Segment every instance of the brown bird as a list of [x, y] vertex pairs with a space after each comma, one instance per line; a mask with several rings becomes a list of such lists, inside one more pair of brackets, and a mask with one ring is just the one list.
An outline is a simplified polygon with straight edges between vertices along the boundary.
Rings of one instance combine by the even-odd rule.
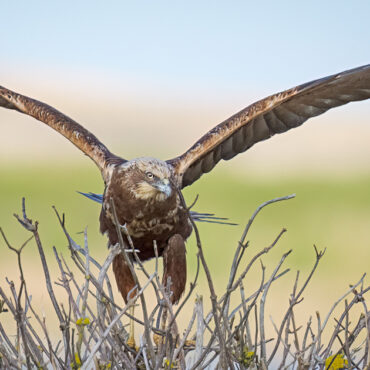
[[[171, 278], [171, 302], [177, 303], [186, 287], [186, 266], [185, 243], [192, 230], [187, 211], [180, 200], [179, 191], [197, 180], [205, 173], [210, 172], [220, 160], [229, 160], [237, 154], [245, 151], [258, 142], [303, 124], [307, 119], [321, 114], [332, 108], [354, 101], [364, 100], [370, 98], [370, 64], [361, 67], [303, 84], [288, 90], [272, 95], [249, 106], [215, 127], [207, 133], [182, 155], [166, 161], [153, 158], [139, 158], [127, 160], [113, 154], [91, 133], [73, 120], [46, 104], [0, 87], [0, 106], [27, 114], [43, 122], [64, 136], [93, 160], [101, 171], [105, 186], [100, 217], [100, 231], [108, 235], [110, 245], [117, 244], [118, 239], [112, 215], [110, 198], [114, 201], [119, 223], [125, 225], [136, 249], [140, 250], [139, 257], [143, 261], [154, 257], [153, 240], [157, 242], [159, 255], [164, 257], [164, 284]], [[114, 259], [113, 267], [118, 287], [126, 303], [128, 293], [134, 289], [134, 280], [123, 257], [119, 255]], [[90, 193], [89, 197], [94, 198], [99, 201], [99, 196]], [[127, 237], [123, 233], [123, 238], [127, 243]]]

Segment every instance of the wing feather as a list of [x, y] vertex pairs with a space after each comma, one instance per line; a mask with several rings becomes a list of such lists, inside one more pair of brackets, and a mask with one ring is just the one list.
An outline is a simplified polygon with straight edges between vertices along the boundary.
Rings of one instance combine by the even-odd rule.
[[104, 180], [106, 180], [108, 175], [108, 167], [110, 164], [123, 163], [125, 160], [111, 153], [104, 144], [101, 143], [94, 135], [79, 124], [54, 108], [46, 104], [28, 97], [19, 94], [0, 86], [0, 106], [10, 109], [13, 109], [25, 114], [29, 115], [46, 124], [61, 134], [74, 144], [78, 148], [94, 161], [102, 173]]
[[239, 153], [244, 152], [256, 143], [267, 139], [276, 134], [285, 132], [304, 123], [307, 119], [322, 114], [332, 108], [340, 106], [349, 102], [364, 100], [370, 98], [370, 65], [367, 65], [306, 83], [285, 91], [272, 95], [249, 106], [215, 127], [194, 144], [190, 149], [180, 156], [167, 161], [174, 169], [180, 188], [184, 188], [198, 179], [205, 173], [211, 171], [220, 160], [229, 160]]

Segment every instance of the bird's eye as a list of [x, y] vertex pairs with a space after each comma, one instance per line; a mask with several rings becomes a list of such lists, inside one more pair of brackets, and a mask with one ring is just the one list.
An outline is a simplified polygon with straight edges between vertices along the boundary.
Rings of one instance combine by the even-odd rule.
[[150, 179], [153, 179], [154, 177], [153, 173], [149, 172], [146, 172], [146, 176]]

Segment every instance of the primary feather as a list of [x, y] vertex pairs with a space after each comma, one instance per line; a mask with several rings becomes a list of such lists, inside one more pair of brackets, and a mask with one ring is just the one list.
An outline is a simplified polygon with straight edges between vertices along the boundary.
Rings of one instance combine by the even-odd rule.
[[265, 140], [276, 134], [285, 132], [302, 124], [308, 119], [322, 114], [328, 110], [355, 101], [364, 100], [370, 98], [370, 65], [367, 65], [309, 82], [265, 98], [247, 107], [218, 125], [208, 132], [182, 155], [167, 161], [174, 168], [177, 175], [179, 186], [183, 188], [190, 185], [205, 173], [210, 172], [220, 160], [229, 160], [238, 154], [247, 150], [259, 141]]

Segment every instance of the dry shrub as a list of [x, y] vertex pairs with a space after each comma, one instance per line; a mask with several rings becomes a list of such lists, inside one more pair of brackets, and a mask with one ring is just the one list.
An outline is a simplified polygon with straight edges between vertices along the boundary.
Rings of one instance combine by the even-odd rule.
[[[273, 283], [290, 270], [282, 267], [289, 252], [285, 253], [270, 274], [266, 274], [266, 269], [260, 258], [276, 245], [286, 230], [282, 230], [271, 245], [261, 250], [253, 257], [247, 261], [243, 258], [248, 245], [247, 239], [248, 233], [258, 213], [267, 205], [293, 198], [289, 196], [271, 200], [259, 206], [250, 219], [236, 248], [227, 286], [221, 298], [216, 296], [212, 277], [203, 254], [198, 230], [193, 222], [198, 248], [197, 272], [188, 292], [178, 307], [170, 305], [169, 289], [161, 284], [158, 273], [158, 258], [153, 272], [147, 271], [140, 260], [140, 254], [132, 245], [124, 245], [122, 237], [119, 244], [111, 248], [104, 264], [100, 264], [90, 255], [85, 232], [85, 246], [79, 246], [71, 237], [66, 229], [64, 219], [55, 211], [67, 239], [71, 255], [68, 261], [53, 248], [55, 258], [59, 267], [59, 279], [57, 284], [63, 287], [69, 300], [61, 305], [55, 294], [50, 271], [38, 231], [38, 224], [27, 217], [23, 198], [22, 217], [15, 215], [21, 225], [31, 233], [31, 237], [19, 249], [11, 246], [2, 230], [0, 230], [7, 246], [16, 253], [21, 280], [16, 283], [7, 279], [7, 288], [0, 286], [0, 316], [11, 315], [16, 324], [16, 336], [7, 333], [0, 322], [0, 367], [12, 369], [32, 368], [47, 369], [122, 369], [151, 369], [170, 368], [193, 369], [208, 368], [263, 369], [272, 368], [287, 369], [332, 369], [349, 368], [360, 369], [369, 368], [370, 316], [364, 299], [370, 288], [364, 285], [364, 276], [346, 291], [333, 305], [326, 316], [322, 317], [318, 312], [305, 323], [297, 323], [294, 309], [303, 301], [303, 294], [324, 253], [314, 248], [315, 260], [311, 271], [307, 277], [301, 281], [299, 271], [292, 282], [293, 290], [289, 298], [289, 305], [280, 323], [272, 322], [275, 332], [273, 337], [266, 337], [265, 328], [267, 324], [265, 313], [266, 298]], [[46, 287], [59, 322], [60, 336], [58, 340], [51, 340], [45, 319], [32, 305], [22, 266], [22, 250], [32, 238], [36, 241], [42, 265]], [[117, 253], [122, 253], [127, 261], [135, 261], [132, 270], [140, 269], [146, 277], [141, 284], [135, 272], [137, 294], [122, 308], [114, 301], [111, 284], [106, 273]], [[124, 316], [130, 316], [130, 309], [134, 304], [141, 308], [143, 319], [134, 318], [141, 334], [139, 346], [134, 349], [127, 345], [128, 332], [120, 320]], [[205, 271], [210, 292], [212, 310], [206, 315], [203, 311], [203, 297], [193, 297], [200, 269]], [[261, 280], [258, 289], [247, 297], [243, 284], [253, 265], [261, 264]], [[176, 322], [180, 317], [185, 304], [192, 296], [195, 301], [192, 316], [184, 332], [179, 332]], [[156, 298], [156, 306], [149, 312], [144, 293], [149, 286], [153, 287]], [[354, 305], [360, 305], [364, 312], [358, 317], [354, 317], [353, 310]], [[344, 307], [338, 317], [333, 319], [333, 311], [344, 302]], [[72, 265], [81, 272], [77, 277], [72, 271]], [[118, 231], [126, 228], [116, 222]], [[323, 337], [324, 331], [329, 339], [325, 341]], [[157, 339], [156, 344], [152, 338], [154, 333]]]

